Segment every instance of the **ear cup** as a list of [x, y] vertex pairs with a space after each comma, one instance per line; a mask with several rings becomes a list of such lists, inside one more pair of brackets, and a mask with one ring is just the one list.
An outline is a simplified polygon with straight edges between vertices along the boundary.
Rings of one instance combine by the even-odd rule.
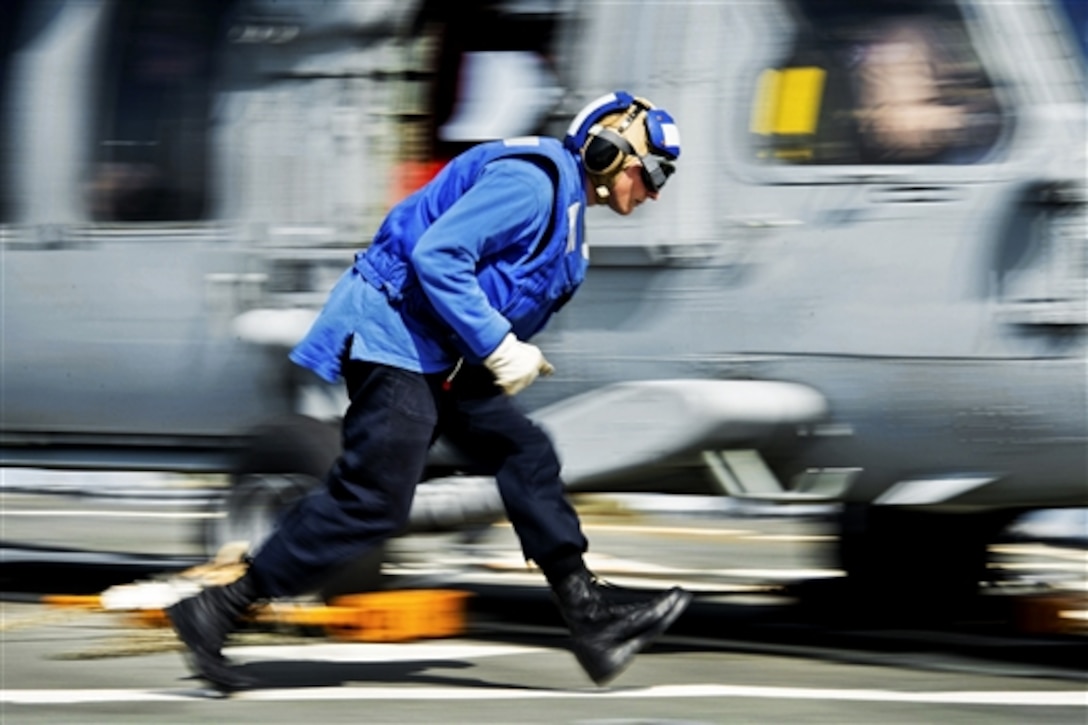
[[596, 127], [583, 153], [583, 160], [589, 173], [604, 176], [610, 176], [618, 172], [621, 168], [627, 155], [637, 155], [635, 150], [627, 139], [612, 129]]
[[604, 174], [610, 171], [621, 155], [621, 149], [608, 139], [598, 136], [591, 139], [584, 152], [584, 163], [589, 172], [599, 174]]

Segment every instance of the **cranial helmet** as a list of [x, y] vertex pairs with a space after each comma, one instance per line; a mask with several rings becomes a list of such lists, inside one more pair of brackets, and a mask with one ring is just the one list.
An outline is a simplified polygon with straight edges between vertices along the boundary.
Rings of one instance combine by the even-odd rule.
[[674, 120], [667, 111], [655, 107], [646, 99], [633, 96], [625, 91], [617, 91], [597, 98], [581, 110], [571, 122], [564, 140], [566, 147], [580, 155], [598, 198], [607, 198], [614, 179], [633, 159], [640, 162], [643, 181], [650, 192], [658, 192], [675, 170], [674, 162], [680, 154], [680, 135]]

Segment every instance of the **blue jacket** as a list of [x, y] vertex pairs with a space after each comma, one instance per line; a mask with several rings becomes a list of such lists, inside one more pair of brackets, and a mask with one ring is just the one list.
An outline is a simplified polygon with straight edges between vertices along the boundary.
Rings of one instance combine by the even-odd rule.
[[481, 144], [453, 159], [431, 182], [395, 206], [386, 217], [369, 248], [356, 254], [355, 263], [341, 276], [309, 333], [291, 353], [291, 360], [333, 383], [339, 376], [343, 356], [426, 373], [448, 369], [460, 356], [477, 363], [491, 353], [511, 330], [524, 341], [540, 330], [582, 283], [589, 261], [584, 239], [585, 192], [581, 162], [556, 139], [531, 137]]

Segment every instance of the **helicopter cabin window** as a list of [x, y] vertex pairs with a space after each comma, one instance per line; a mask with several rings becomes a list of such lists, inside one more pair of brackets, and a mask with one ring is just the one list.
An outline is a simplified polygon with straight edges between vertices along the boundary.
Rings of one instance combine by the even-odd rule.
[[137, 222], [190, 221], [205, 218], [209, 205], [208, 170], [210, 101], [215, 57], [227, 4], [218, 0], [164, 0], [157, 2], [122, 0], [116, 7], [105, 52], [93, 164], [89, 181], [91, 213], [96, 221]]
[[1088, 61], [1088, 5], [1081, 0], [1061, 0], [1061, 6], [1071, 27], [1081, 55], [1081, 62]]
[[964, 20], [952, 4], [918, 0], [860, 3], [843, 0], [797, 0], [793, 5], [796, 33], [786, 58], [761, 72], [756, 82], [749, 127], [757, 158], [768, 163], [825, 165], [890, 164], [968, 164], [982, 162], [1000, 137], [1002, 119], [992, 84], [971, 45]]
[[13, 56], [18, 46], [20, 26], [29, 0], [7, 2], [0, 16], [0, 102], [4, 111], [0, 113], [0, 223], [10, 221], [11, 206], [9, 182], [14, 173], [11, 156], [11, 136], [10, 119], [12, 115], [10, 105], [12, 101], [10, 97], [12, 86], [10, 75]]

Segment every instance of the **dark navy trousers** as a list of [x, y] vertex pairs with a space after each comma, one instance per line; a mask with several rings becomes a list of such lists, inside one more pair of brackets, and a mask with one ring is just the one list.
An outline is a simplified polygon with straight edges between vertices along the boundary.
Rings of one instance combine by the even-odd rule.
[[478, 465], [478, 472], [495, 476], [508, 515], [526, 557], [545, 567], [548, 562], [584, 552], [588, 548], [576, 513], [565, 497], [558, 458], [549, 437], [522, 413], [511, 398], [502, 393], [485, 367], [464, 365], [448, 386], [445, 374], [425, 375], [373, 363], [349, 361], [343, 369], [351, 401], [342, 425], [342, 453], [329, 471], [324, 485], [311, 492], [285, 514], [274, 533], [257, 552], [249, 569], [266, 595], [273, 597], [295, 595], [313, 587], [332, 570], [405, 529], [415, 489], [423, 473], [428, 449], [441, 433]]

